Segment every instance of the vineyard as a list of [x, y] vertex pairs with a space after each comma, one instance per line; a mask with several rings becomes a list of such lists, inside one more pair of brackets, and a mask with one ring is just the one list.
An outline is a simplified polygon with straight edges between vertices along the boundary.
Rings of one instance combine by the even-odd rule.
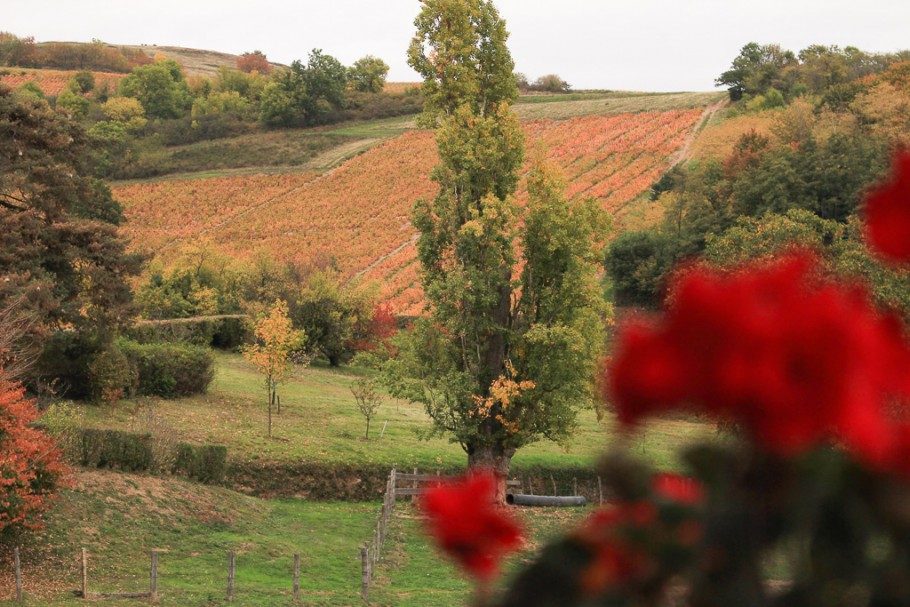
[[[422, 298], [415, 255], [415, 233], [408, 218], [414, 201], [435, 194], [429, 174], [436, 161], [435, 143], [430, 132], [413, 131], [387, 141], [317, 178], [307, 174], [242, 176], [129, 184], [115, 188], [115, 195], [124, 205], [128, 221], [125, 230], [137, 249], [160, 252], [166, 257], [175, 244], [199, 240], [235, 257], [246, 258], [264, 253], [276, 259], [305, 262], [319, 256], [333, 256], [346, 277], [380, 284], [383, 297], [404, 314], [419, 314]], [[525, 124], [529, 157], [544, 156], [564, 172], [570, 196], [597, 198], [609, 212], [621, 214], [625, 206], [643, 193], [669, 167], [670, 159], [702, 117], [702, 108], [580, 117], [562, 121], [537, 120]], [[517, 200], [526, 201], [527, 191], [520, 185]]]
[[[43, 69], [4, 68], [0, 73], [0, 83], [15, 90], [28, 83], [35, 83], [46, 96], [56, 96], [63, 91], [76, 72], [72, 71]], [[102, 87], [106, 83], [111, 89], [116, 88], [117, 83], [127, 74], [103, 72], [93, 72], [96, 87]]]

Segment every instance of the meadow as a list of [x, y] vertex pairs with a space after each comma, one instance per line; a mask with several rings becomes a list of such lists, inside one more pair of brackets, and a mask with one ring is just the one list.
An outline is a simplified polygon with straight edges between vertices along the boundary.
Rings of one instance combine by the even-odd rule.
[[[79, 472], [74, 488], [64, 491], [47, 516], [47, 525], [23, 549], [23, 576], [28, 604], [52, 607], [84, 603], [73, 594], [81, 585], [78, 556], [83, 546], [89, 551], [90, 592], [140, 592], [148, 589], [149, 550], [159, 550], [159, 605], [196, 607], [226, 604], [227, 552], [234, 551], [238, 555], [234, 604], [262, 607], [292, 604], [291, 582], [294, 553], [301, 553], [301, 603], [308, 605], [331, 607], [359, 604], [360, 578], [359, 547], [371, 534], [379, 503], [309, 502], [295, 499], [260, 500], [225, 489], [197, 485], [178, 480], [96, 471]], [[389, 538], [371, 588], [370, 605], [414, 605], [436, 607], [465, 603], [470, 594], [469, 585], [449, 562], [440, 557], [423, 532], [419, 517], [409, 502], [399, 501]], [[518, 511], [531, 539], [523, 551], [511, 558], [506, 570], [516, 570], [546, 540], [588, 512], [582, 509], [541, 509]], [[0, 554], [0, 605], [12, 605], [12, 581], [6, 554]], [[108, 599], [98, 603], [112, 607], [136, 605], [136, 599]]]
[[[364, 371], [349, 368], [297, 367], [289, 381], [280, 388], [282, 415], [275, 416], [273, 439], [266, 436], [267, 414], [262, 379], [239, 354], [217, 354], [215, 379], [206, 395], [174, 400], [150, 398], [123, 401], [114, 405], [78, 405], [88, 426], [141, 431], [143, 421], [142, 406], [152, 407], [158, 419], [176, 439], [197, 443], [226, 444], [230, 460], [245, 462], [360, 464], [408, 469], [461, 468], [467, 459], [460, 447], [442, 438], [424, 439], [419, 435], [431, 427], [421, 406], [388, 398], [372, 423], [370, 440], [364, 438], [365, 422], [356, 409], [349, 387]], [[514, 460], [515, 470], [535, 466], [557, 469], [563, 467], [591, 467], [609, 447], [628, 446], [663, 469], [680, 466], [673, 456], [681, 444], [715, 433], [713, 427], [688, 419], [667, 419], [647, 426], [634, 435], [621, 434], [611, 414], [599, 422], [592, 409], [581, 412], [578, 430], [565, 446], [543, 441], [520, 450]]]

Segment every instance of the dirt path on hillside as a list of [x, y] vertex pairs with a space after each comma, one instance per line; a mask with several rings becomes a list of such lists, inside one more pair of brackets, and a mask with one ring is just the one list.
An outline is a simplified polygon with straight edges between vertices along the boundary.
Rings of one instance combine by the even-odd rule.
[[728, 105], [728, 101], [724, 99], [706, 108], [697, 124], [692, 130], [686, 139], [682, 146], [672, 158], [669, 170], [687, 161], [691, 158], [691, 149], [699, 134], [714, 116], [719, 111]]
[[303, 169], [319, 171], [331, 169], [370, 149], [383, 140], [380, 138], [368, 138], [366, 139], [361, 139], [337, 146], [319, 154], [302, 165]]
[[415, 234], [406, 241], [388, 253], [377, 258], [362, 270], [357, 272], [351, 279], [351, 281], [358, 279], [379, 265], [386, 260], [400, 252], [408, 246], [417, 242], [419, 235]]

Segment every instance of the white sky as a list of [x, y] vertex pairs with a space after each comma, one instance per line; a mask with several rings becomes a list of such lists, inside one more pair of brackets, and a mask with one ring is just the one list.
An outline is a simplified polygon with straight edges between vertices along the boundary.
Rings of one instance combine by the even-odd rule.
[[[795, 51], [812, 43], [852, 45], [871, 51], [890, 51], [910, 47], [910, 1], [902, 0], [652, 0], [496, 0], [511, 32], [510, 46], [519, 70], [533, 78], [547, 72], [557, 72], [575, 87], [647, 90], [708, 90], [746, 41], [777, 42]], [[306, 56], [310, 48], [319, 47], [348, 64], [365, 54], [378, 55], [391, 65], [390, 81], [417, 79], [406, 64], [405, 53], [420, 4], [413, 0], [0, 0], [0, 28], [21, 36], [32, 35], [38, 39], [87, 41], [95, 37], [111, 43], [139, 43], [193, 47], [236, 53], [259, 48], [273, 60], [284, 63]]]

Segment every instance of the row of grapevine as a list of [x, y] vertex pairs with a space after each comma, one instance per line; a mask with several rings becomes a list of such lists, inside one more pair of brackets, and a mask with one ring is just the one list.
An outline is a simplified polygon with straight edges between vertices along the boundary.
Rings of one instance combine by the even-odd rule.
[[[434, 196], [435, 186], [428, 176], [437, 159], [432, 133], [416, 131], [394, 138], [351, 160], [329, 174], [314, 179], [309, 175], [264, 175], [143, 183], [117, 187], [114, 194], [124, 203], [129, 221], [125, 229], [138, 249], [155, 250], [172, 241], [202, 240], [231, 255], [245, 258], [264, 253], [276, 259], [305, 263], [317, 257], [334, 257], [346, 278], [375, 282], [400, 314], [419, 314], [422, 299], [413, 228], [408, 219], [415, 199]], [[537, 120], [526, 124], [529, 162], [542, 157], [564, 171], [570, 197], [597, 197], [609, 211], [619, 211], [658, 179], [703, 113], [700, 108], [606, 116], [585, 116], [562, 121]], [[522, 181], [517, 195], [520, 203], [528, 197]]]
[[[35, 83], [46, 96], [56, 96], [60, 94], [77, 72], [62, 70], [38, 69], [6, 68], [0, 73], [0, 83], [14, 90], [28, 83]], [[106, 83], [111, 89], [115, 89], [118, 83], [127, 74], [102, 72], [93, 72], [96, 87], [101, 87]]]

